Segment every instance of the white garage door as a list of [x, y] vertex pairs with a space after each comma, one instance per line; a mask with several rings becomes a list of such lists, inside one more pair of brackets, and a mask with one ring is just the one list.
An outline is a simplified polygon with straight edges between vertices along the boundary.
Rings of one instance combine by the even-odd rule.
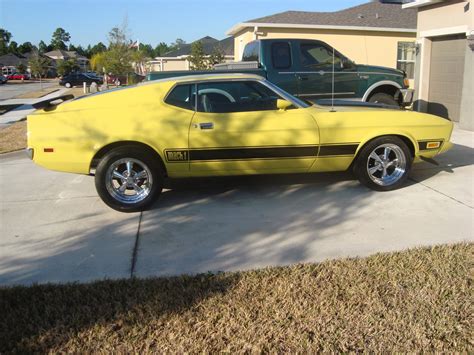
[[465, 53], [467, 45], [465, 35], [455, 35], [457, 36], [442, 37], [433, 39], [432, 44], [429, 91], [429, 97], [428, 112], [444, 117], [448, 117], [452, 120], [458, 122], [460, 115], [461, 96], [463, 84]]

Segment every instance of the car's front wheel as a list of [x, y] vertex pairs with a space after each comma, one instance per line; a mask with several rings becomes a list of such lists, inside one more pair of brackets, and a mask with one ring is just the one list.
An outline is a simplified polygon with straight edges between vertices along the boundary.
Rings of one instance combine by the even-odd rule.
[[354, 166], [354, 171], [360, 182], [373, 190], [382, 191], [394, 190], [402, 186], [407, 179], [410, 171], [413, 160], [411, 152], [405, 142], [397, 137], [387, 136], [374, 139], [368, 143], [361, 149]]
[[72, 86], [72, 84], [68, 82], [66, 82], [65, 85], [66, 88], [71, 88]]
[[162, 190], [164, 173], [158, 160], [138, 147], [132, 147], [128, 146], [115, 149], [106, 154], [99, 163], [96, 170], [95, 179], [95, 183], [97, 191], [102, 200], [110, 207], [121, 212], [134, 212], [141, 211], [150, 206]]

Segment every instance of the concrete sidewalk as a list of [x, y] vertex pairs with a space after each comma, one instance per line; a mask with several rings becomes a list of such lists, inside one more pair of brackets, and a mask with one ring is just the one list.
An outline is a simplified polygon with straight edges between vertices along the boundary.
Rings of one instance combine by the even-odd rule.
[[97, 196], [92, 177], [52, 172], [36, 166], [19, 152], [0, 156], [0, 182], [2, 198], [0, 209], [0, 284], [6, 285], [44, 282], [88, 281], [107, 278], [154, 276], [229, 270], [239, 270], [304, 262], [314, 262], [347, 256], [363, 256], [382, 251], [402, 250], [409, 247], [474, 240], [473, 230], [474, 212], [474, 133], [457, 129], [453, 135], [454, 149], [439, 158], [440, 167], [423, 163], [415, 166], [409, 185], [394, 192], [382, 193], [370, 191], [346, 174], [333, 174], [207, 179], [171, 182], [153, 209], [144, 213], [124, 214], [108, 209]]

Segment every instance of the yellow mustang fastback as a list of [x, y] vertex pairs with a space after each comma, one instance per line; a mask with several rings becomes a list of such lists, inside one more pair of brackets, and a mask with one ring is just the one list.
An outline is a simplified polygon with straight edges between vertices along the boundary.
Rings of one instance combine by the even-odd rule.
[[454, 126], [450, 121], [431, 115], [401, 110], [356, 106], [325, 107], [311, 104], [289, 94], [259, 76], [239, 74], [211, 74], [175, 78], [144, 83], [134, 87], [110, 91], [72, 100], [58, 106], [47, 106], [28, 117], [28, 151], [34, 162], [49, 169], [82, 174], [95, 174], [95, 182], [98, 193], [105, 203], [116, 210], [127, 212], [142, 210], [149, 206], [161, 191], [165, 177], [176, 178], [202, 176], [343, 171], [351, 168], [361, 182], [371, 188], [380, 191], [392, 190], [401, 186], [408, 177], [412, 163], [424, 158], [429, 159], [451, 147], [450, 138]]

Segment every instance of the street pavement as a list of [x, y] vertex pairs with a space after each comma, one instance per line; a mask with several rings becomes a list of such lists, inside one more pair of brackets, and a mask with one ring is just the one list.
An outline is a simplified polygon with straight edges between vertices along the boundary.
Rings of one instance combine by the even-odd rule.
[[146, 277], [248, 269], [305, 262], [314, 262], [350, 256], [365, 256], [380, 252], [401, 250], [411, 247], [473, 241], [474, 201], [474, 133], [456, 129], [453, 135], [454, 149], [437, 158], [439, 167], [425, 163], [416, 165], [407, 186], [397, 191], [382, 193], [368, 190], [346, 173], [188, 180], [168, 182], [167, 188], [152, 209], [143, 213], [123, 214], [110, 209], [101, 202], [95, 191], [93, 177], [54, 172], [36, 166], [21, 153], [0, 155], [0, 185], [2, 198], [0, 208], [0, 285], [77, 281], [82, 282], [111, 278]]
[[19, 105], [18, 107], [1, 115], [0, 116], [0, 129], [7, 127], [13, 123], [17, 122], [26, 118], [26, 116], [35, 111], [32, 105], [37, 102], [53, 98], [58, 97], [71, 90], [63, 87], [52, 93], [39, 98], [25, 99], [8, 99], [0, 101], [0, 105]]
[[23, 94], [30, 92], [36, 91], [47, 88], [57, 85], [57, 81], [48, 81], [41, 83], [34, 81], [25, 81], [22, 83], [19, 81], [10, 81], [6, 84], [0, 85], [0, 104], [2, 104], [1, 101], [2, 100], [10, 99]]

